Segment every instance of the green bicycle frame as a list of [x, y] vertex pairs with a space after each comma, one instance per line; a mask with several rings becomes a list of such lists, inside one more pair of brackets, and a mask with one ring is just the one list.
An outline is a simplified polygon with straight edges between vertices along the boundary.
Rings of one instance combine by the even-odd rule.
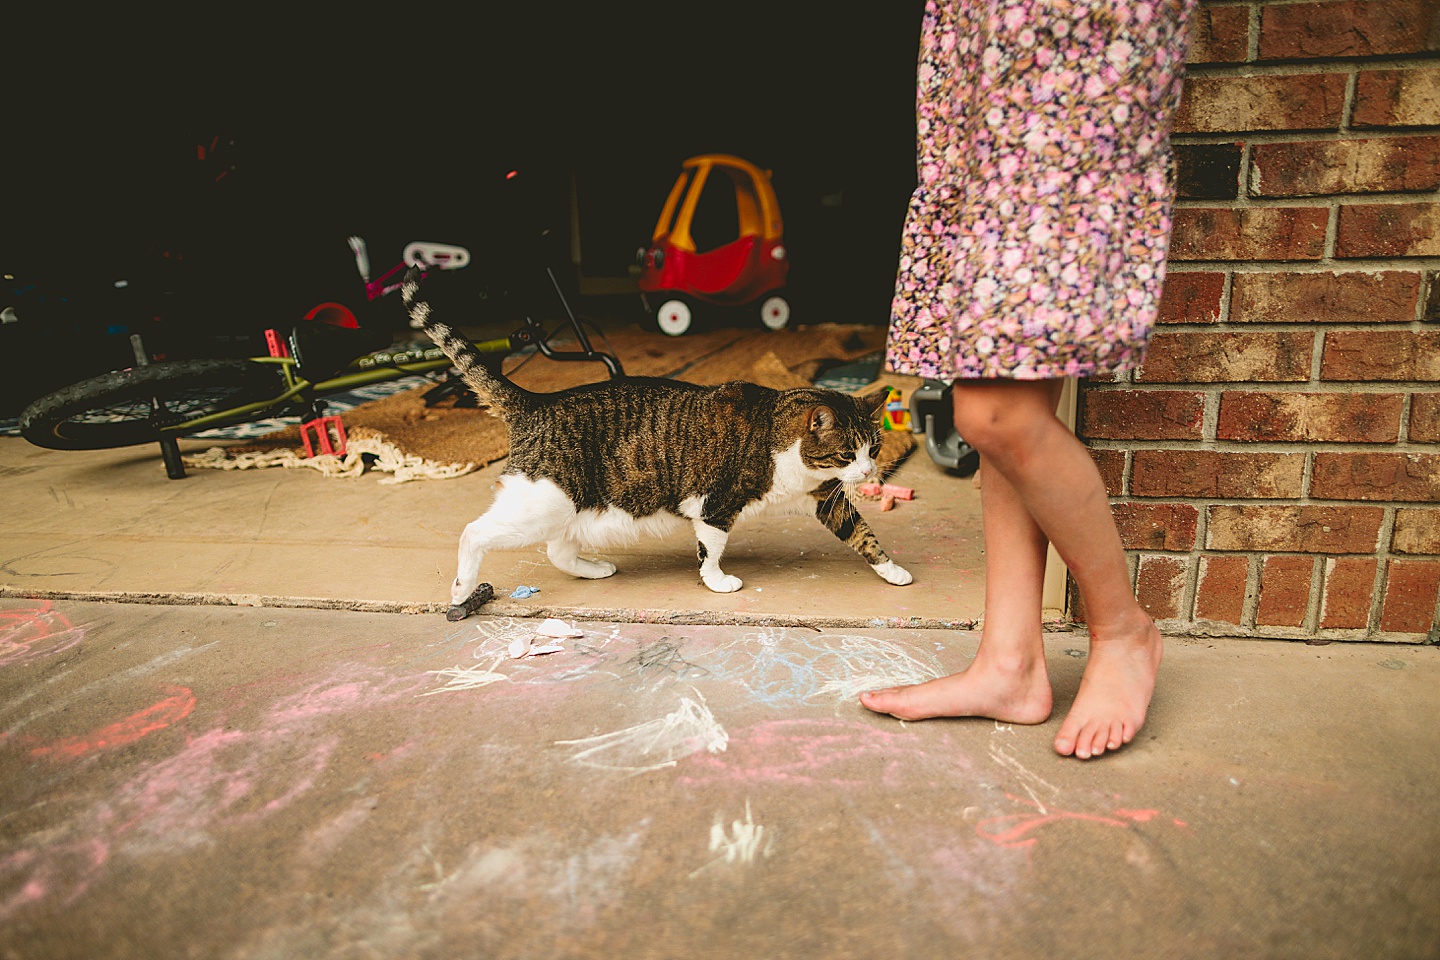
[[[248, 361], [277, 367], [286, 384], [282, 392], [272, 397], [192, 419], [162, 428], [163, 435], [179, 437], [214, 427], [244, 422], [303, 396], [321, 397], [371, 384], [429, 372], [449, 366], [452, 362], [437, 347], [420, 351], [383, 351], [354, 360], [345, 371], [331, 378], [317, 382], [308, 381], [299, 373], [299, 364], [291, 357], [251, 357]], [[474, 343], [475, 348], [482, 353], [509, 353], [514, 346], [509, 337]]]

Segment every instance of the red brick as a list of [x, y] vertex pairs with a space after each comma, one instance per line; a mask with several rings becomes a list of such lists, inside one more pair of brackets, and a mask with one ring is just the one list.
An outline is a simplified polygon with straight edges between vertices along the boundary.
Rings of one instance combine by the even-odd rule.
[[1221, 320], [1221, 307], [1224, 290], [1225, 274], [1221, 272], [1207, 272], [1171, 271], [1167, 277], [1157, 319], [1161, 324], [1194, 323], [1211, 324]]
[[1131, 494], [1137, 497], [1173, 497], [1294, 499], [1302, 494], [1305, 454], [1238, 453], [1192, 450], [1136, 450], [1133, 455]]
[[1411, 396], [1411, 411], [1407, 439], [1418, 442], [1440, 442], [1440, 393], [1418, 393]]
[[1192, 76], [1186, 80], [1183, 98], [1174, 118], [1173, 130], [1177, 133], [1223, 133], [1278, 130], [1331, 130], [1339, 128], [1343, 113], [1346, 77], [1338, 73], [1308, 73], [1291, 75], [1211, 76]]
[[1429, 0], [1335, 0], [1322, 2], [1283, 5], [1269, 4], [1262, 9], [1259, 46], [1259, 60], [1364, 57], [1428, 52], [1435, 13], [1434, 3]]
[[1190, 504], [1121, 502], [1111, 506], [1124, 549], [1131, 550], [1189, 551], [1195, 544], [1199, 510]]
[[1114, 496], [1122, 496], [1125, 468], [1125, 452], [1121, 450], [1099, 449], [1090, 449], [1089, 453], [1094, 461], [1109, 495]]
[[1358, 76], [1351, 126], [1358, 127], [1440, 126], [1440, 68], [1424, 68], [1363, 71]]
[[1440, 560], [1391, 560], [1388, 567], [1383, 609], [1380, 620], [1380, 629], [1387, 632], [1410, 633], [1428, 633], [1435, 624], [1435, 609], [1440, 590]]
[[1195, 618], [1238, 625], [1242, 623], [1247, 592], [1249, 557], [1241, 555], [1201, 556], [1195, 604]]
[[1180, 208], [1174, 212], [1172, 237], [1169, 252], [1171, 259], [1179, 261], [1235, 260], [1252, 261], [1318, 260], [1324, 256], [1328, 210], [1320, 207], [1268, 208], [1222, 208]]
[[1431, 191], [1440, 185], [1440, 137], [1407, 137], [1399, 138], [1258, 144], [1253, 146], [1248, 187], [1251, 196], [1262, 197], [1318, 196], [1350, 193]]
[[1136, 579], [1136, 596], [1141, 606], [1156, 620], [1177, 619], [1181, 614], [1188, 571], [1188, 558], [1159, 555], [1142, 555], [1139, 560]]
[[1257, 608], [1256, 625], [1298, 627], [1304, 624], [1307, 613], [1314, 568], [1314, 558], [1307, 556], [1268, 556], [1264, 560], [1261, 572], [1259, 602]]
[[1401, 508], [1396, 510], [1395, 520], [1390, 549], [1395, 553], [1415, 555], [1440, 555], [1440, 508]]
[[1321, 379], [1331, 381], [1440, 381], [1440, 332], [1382, 331], [1333, 331], [1325, 333], [1321, 367]]
[[1249, 35], [1249, 7], [1198, 7], [1191, 16], [1191, 35], [1187, 63], [1195, 64], [1244, 62], [1248, 58]]
[[1240, 175], [1243, 143], [1176, 143], [1173, 148], [1175, 167], [1175, 179], [1176, 197], [1183, 199], [1234, 200], [1240, 196]]
[[1384, 509], [1379, 507], [1328, 505], [1215, 504], [1207, 508], [1208, 521], [1205, 549], [1226, 551], [1283, 551], [1334, 554], [1372, 554], [1377, 550], [1379, 533], [1384, 517]]
[[1440, 204], [1430, 203], [1347, 205], [1340, 208], [1336, 246], [1336, 258], [1360, 258], [1440, 255]]
[[1314, 337], [1307, 331], [1217, 333], [1187, 331], [1159, 333], [1151, 338], [1143, 365], [1135, 373], [1135, 381], [1142, 383], [1199, 383], [1304, 381], [1309, 380]]
[[1220, 440], [1296, 442], [1342, 442], [1393, 443], [1398, 441], [1404, 397], [1400, 394], [1264, 392], [1229, 391], [1222, 393], [1216, 437]]
[[1311, 323], [1408, 322], [1414, 319], [1422, 278], [1421, 273], [1404, 271], [1238, 273], [1234, 276], [1229, 316], [1230, 322], [1255, 323], [1298, 322]]
[[1375, 558], [1345, 557], [1326, 559], [1319, 625], [1320, 629], [1362, 629], [1368, 627], [1370, 614], [1375, 598], [1375, 584], [1378, 562]]
[[1203, 394], [1195, 392], [1085, 389], [1081, 395], [1082, 400], [1079, 435], [1088, 439], [1200, 440], [1202, 436]]
[[1440, 502], [1440, 454], [1394, 453], [1357, 453], [1316, 453], [1314, 459], [1311, 481], [1311, 496], [1318, 499], [1402, 502]]

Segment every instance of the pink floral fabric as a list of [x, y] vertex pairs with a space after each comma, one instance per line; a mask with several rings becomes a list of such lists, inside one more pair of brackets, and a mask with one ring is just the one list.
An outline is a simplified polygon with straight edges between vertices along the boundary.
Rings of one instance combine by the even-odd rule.
[[1192, 0], [927, 0], [917, 72], [918, 187], [912, 196], [905, 225], [887, 348], [887, 367], [897, 372], [944, 380], [987, 378], [1044, 379], [1133, 369], [1142, 361], [1162, 292], [1173, 202], [1173, 164], [1168, 135], [1170, 118], [1180, 98]]

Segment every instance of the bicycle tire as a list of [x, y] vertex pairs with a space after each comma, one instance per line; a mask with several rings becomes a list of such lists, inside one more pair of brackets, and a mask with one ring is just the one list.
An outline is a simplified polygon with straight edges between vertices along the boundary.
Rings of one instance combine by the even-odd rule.
[[[104, 449], [136, 445], [184, 435], [183, 425], [199, 418], [272, 399], [284, 391], [284, 379], [276, 369], [246, 360], [198, 360], [164, 362], [104, 374], [61, 389], [34, 401], [23, 410], [18, 423], [23, 437], [36, 446], [60, 450]], [[207, 428], [255, 419], [255, 413], [207, 424]], [[165, 411], [157, 414], [153, 403], [158, 399]]]

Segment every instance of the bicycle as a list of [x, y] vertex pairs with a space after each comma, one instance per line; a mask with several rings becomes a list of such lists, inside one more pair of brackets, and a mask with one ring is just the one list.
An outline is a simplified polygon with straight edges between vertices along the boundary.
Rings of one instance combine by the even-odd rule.
[[[451, 364], [438, 347], [386, 350], [393, 337], [356, 326], [342, 325], [313, 320], [295, 324], [283, 337], [277, 329], [266, 330], [271, 355], [237, 359], [200, 359], [151, 362], [139, 334], [131, 336], [137, 365], [90, 378], [33, 400], [18, 419], [22, 437], [39, 447], [61, 450], [106, 449], [158, 442], [169, 478], [186, 476], [176, 440], [198, 432], [278, 416], [322, 417], [324, 398], [370, 384], [443, 369]], [[498, 359], [530, 346], [553, 361], [603, 361], [611, 378], [625, 376], [619, 360], [594, 348], [560, 287], [552, 268], [544, 268], [567, 317], [564, 324], [549, 334], [527, 309], [523, 326], [506, 337], [473, 342], [478, 351]], [[548, 341], [567, 325], [580, 345], [578, 350], [554, 350]], [[446, 269], [446, 263], [430, 264], [418, 258], [426, 245], [412, 244], [394, 273], [411, 264]], [[368, 263], [361, 271], [371, 300], [394, 291], [368, 281]], [[462, 389], [454, 378], [430, 391], [436, 398]], [[311, 310], [312, 317], [327, 309], [350, 312], [341, 305], [329, 303]]]

